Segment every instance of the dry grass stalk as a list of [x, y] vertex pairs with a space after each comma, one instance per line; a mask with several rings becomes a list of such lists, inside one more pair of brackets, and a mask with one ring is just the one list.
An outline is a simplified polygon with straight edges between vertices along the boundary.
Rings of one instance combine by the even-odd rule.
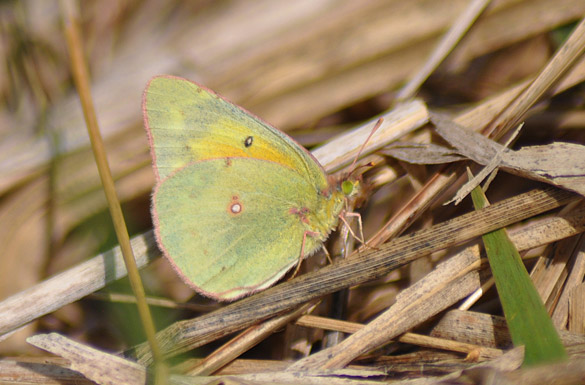
[[[425, 60], [469, 2], [456, 0], [448, 7], [426, 0], [406, 2], [299, 1], [285, 4], [267, 1], [235, 2], [221, 8], [215, 2], [165, 3], [150, 1], [86, 3], [82, 7], [95, 104], [118, 191], [136, 235], [148, 230], [148, 197], [153, 181], [139, 109], [140, 94], [148, 78], [158, 73], [174, 73], [203, 83], [312, 145], [349, 127], [361, 126], [366, 133], [375, 115], [404, 111], [403, 120], [387, 121], [384, 139], [372, 139], [371, 152], [395, 140], [428, 143], [435, 140], [425, 123], [428, 115], [420, 100], [401, 107], [391, 108], [392, 94]], [[490, 289], [471, 309], [492, 312], [489, 316], [470, 311], [446, 311], [479, 288], [489, 275], [474, 237], [486, 230], [483, 214], [468, 215], [448, 238], [419, 238], [442, 228], [430, 225], [454, 218], [460, 219], [464, 209], [439, 206], [451, 197], [459, 184], [460, 169], [406, 166], [376, 154], [375, 166], [364, 175], [371, 183], [369, 209], [363, 213], [365, 232], [381, 250], [366, 250], [361, 256], [303, 275], [259, 295], [192, 320], [196, 313], [181, 314], [161, 336], [168, 353], [200, 346], [317, 298], [323, 299], [312, 315], [299, 318], [302, 328], [288, 320], [287, 338], [279, 355], [273, 348], [278, 334], [254, 349], [266, 359], [243, 367], [237, 360], [219, 373], [278, 371], [282, 380], [310, 381], [288, 368], [283, 358], [297, 359], [296, 368], [341, 367], [352, 361], [361, 363], [354, 373], [363, 382], [379, 383], [383, 378], [364, 375], [364, 368], [379, 372], [392, 366], [396, 378], [450, 373], [452, 379], [472, 372], [456, 372], [475, 364], [464, 360], [471, 351], [478, 360], [492, 359], [498, 349], [509, 349], [507, 339], [491, 340], [488, 333], [463, 333], [456, 325], [464, 322], [474, 330], [504, 330]], [[62, 34], [58, 20], [49, 3], [25, 2], [8, 5], [0, 11], [1, 47], [8, 65], [1, 70], [0, 144], [0, 241], [4, 252], [0, 262], [0, 300], [0, 333], [8, 333], [0, 348], [5, 353], [28, 354], [24, 337], [34, 333], [36, 325], [100, 345], [94, 335], [115, 335], [121, 323], [92, 308], [102, 304], [85, 300], [65, 307], [126, 274], [115, 251], [100, 254], [110, 233], [100, 216], [106, 206], [95, 168], [90, 159], [77, 97], [71, 91]], [[507, 127], [530, 116], [517, 142], [539, 144], [562, 140], [585, 144], [582, 133], [585, 120], [578, 103], [585, 64], [577, 60], [584, 47], [583, 36], [578, 28], [568, 49], [574, 54], [552, 58], [551, 30], [579, 20], [585, 12], [583, 1], [563, 0], [553, 6], [547, 1], [494, 0], [419, 93], [431, 108], [447, 110], [457, 123], [477, 131], [487, 126]], [[516, 226], [512, 236], [518, 248], [528, 253], [527, 264], [558, 328], [571, 330], [562, 334], [565, 345], [583, 343], [582, 283], [585, 269], [581, 233], [585, 228], [582, 205], [569, 205], [534, 222]], [[545, 204], [521, 204], [524, 192], [534, 187], [533, 182], [500, 174], [489, 190], [499, 201], [516, 203], [498, 214], [501, 227], [568, 202], [567, 197]], [[0, 361], [0, 382], [38, 381], [42, 373], [83, 383], [87, 378], [69, 371], [54, 372], [68, 365], [61, 360], [23, 365], [21, 359]], [[476, 369], [476, 376], [487, 376], [490, 370], [514, 383], [548, 377], [569, 383], [584, 371], [576, 362], [537, 371], [516, 370], [518, 359], [507, 369], [494, 359], [492, 369]], [[180, 303], [192, 294], [158, 261], [147, 274], [146, 284], [158, 295]], [[325, 322], [346, 332], [350, 322], [366, 325], [337, 345], [302, 360], [293, 350], [317, 350]], [[335, 143], [316, 152], [329, 169], [337, 170], [351, 158], [346, 137], [344, 146]], [[150, 233], [135, 238], [132, 245], [141, 265], [148, 265], [159, 255]], [[350, 287], [344, 320], [331, 320], [329, 292]], [[106, 347], [120, 349], [133, 342], [117, 336]], [[228, 344], [222, 351], [232, 359], [243, 351]], [[270, 377], [241, 377], [242, 382], [261, 383]], [[413, 259], [421, 261], [417, 267], [394, 269]], [[413, 227], [426, 229], [405, 237], [396, 238]], [[148, 361], [144, 348], [138, 347], [139, 356]], [[576, 347], [569, 351], [574, 358], [582, 352]], [[176, 369], [185, 370], [193, 364], [185, 362]], [[79, 261], [93, 255], [98, 256], [78, 266]], [[392, 339], [401, 342], [381, 350]], [[420, 362], [426, 363], [427, 371], [420, 371]]]

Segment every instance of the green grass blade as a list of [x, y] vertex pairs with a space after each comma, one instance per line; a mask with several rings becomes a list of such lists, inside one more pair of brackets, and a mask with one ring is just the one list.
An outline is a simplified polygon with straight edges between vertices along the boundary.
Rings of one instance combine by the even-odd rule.
[[[528, 366], [567, 359], [567, 355], [557, 332], [537, 291], [532, 282], [517, 250], [504, 229], [500, 229], [483, 235], [483, 240], [489, 262], [514, 346], [525, 345], [525, 354], [524, 365]], [[471, 194], [476, 209], [483, 208], [489, 204], [481, 188], [476, 187]]]

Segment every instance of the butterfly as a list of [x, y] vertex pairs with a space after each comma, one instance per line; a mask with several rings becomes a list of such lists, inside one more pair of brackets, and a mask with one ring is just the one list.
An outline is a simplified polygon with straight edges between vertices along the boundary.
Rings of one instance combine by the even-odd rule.
[[331, 231], [336, 228], [347, 198], [357, 192], [359, 183], [348, 179], [340, 180], [327, 175], [317, 160], [304, 148], [287, 135], [245, 110], [204, 87], [188, 80], [172, 76], [157, 76], [150, 80], [143, 95], [144, 122], [150, 146], [156, 182], [153, 194], [151, 211], [158, 246], [185, 282], [199, 293], [217, 300], [231, 301], [264, 289], [272, 285], [301, 260], [319, 250]]

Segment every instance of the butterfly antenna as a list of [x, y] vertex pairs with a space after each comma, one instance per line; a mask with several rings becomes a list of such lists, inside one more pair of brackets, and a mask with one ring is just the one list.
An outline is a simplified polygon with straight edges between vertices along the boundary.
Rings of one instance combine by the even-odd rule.
[[374, 127], [371, 131], [367, 138], [362, 145], [359, 150], [351, 165], [349, 169], [352, 170], [348, 173], [351, 174], [357, 169], [355, 169], [355, 165], [365, 147], [373, 135], [382, 124], [384, 120], [384, 118], [380, 117], [377, 121]]

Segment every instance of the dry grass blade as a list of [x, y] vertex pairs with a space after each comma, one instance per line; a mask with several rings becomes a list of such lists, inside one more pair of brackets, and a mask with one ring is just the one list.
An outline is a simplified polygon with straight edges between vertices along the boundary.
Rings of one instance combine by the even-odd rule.
[[147, 373], [146, 368], [128, 360], [92, 349], [60, 335], [53, 333], [44, 335], [37, 335], [29, 338], [28, 342], [38, 347], [63, 357], [71, 361], [71, 369], [81, 372], [86, 377], [100, 384], [145, 384]]
[[[451, 245], [455, 245], [487, 232], [552, 209], [576, 199], [572, 194], [556, 190], [538, 190], [495, 204], [487, 208], [477, 217], [473, 214], [467, 214], [447, 222], [392, 241], [378, 248], [323, 268], [318, 271], [301, 276], [260, 293], [193, 320], [182, 321], [160, 332], [158, 337], [165, 354], [173, 355], [188, 350], [282, 312], [313, 299], [332, 292], [380, 277], [401, 266], [434, 251], [440, 250]], [[352, 355], [349, 349], [344, 349], [346, 363], [369, 348], [359, 336], [354, 339], [348, 339], [338, 346], [346, 347], [348, 341], [360, 340], [355, 347], [360, 352]], [[151, 356], [143, 344], [128, 353], [134, 355], [142, 362], [150, 362]], [[383, 335], [379, 329], [372, 335], [378, 338]]]
[[[574, 290], [580, 290], [585, 274], [585, 237], [581, 235], [577, 237], [574, 251], [575, 255], [574, 264], [565, 282], [565, 288], [558, 299], [558, 304], [552, 316], [553, 321], [556, 327], [561, 328], [567, 324], [569, 314], [574, 315], [573, 311], [569, 312], [569, 298]], [[576, 325], [579, 329], [583, 323], [579, 320], [570, 322], [571, 325]], [[579, 309], [578, 314], [584, 314]], [[574, 301], [573, 303], [577, 304], [580, 302]]]
[[[498, 117], [490, 127], [500, 127], [499, 135], [510, 129], [513, 125], [542, 94], [549, 89], [564, 76], [566, 71], [573, 68], [573, 73], [582, 74], [577, 65], [580, 54], [585, 47], [583, 40], [583, 22], [574, 31], [570, 40], [565, 43], [568, 53], [564, 54], [564, 50], [560, 49], [555, 61], [545, 68], [537, 79], [529, 85], [519, 87], [513, 91], [516, 95], [502, 95], [499, 103], [503, 110], [504, 106], [507, 119], [499, 112], [493, 111]], [[380, 230], [369, 242], [374, 245], [380, 244], [385, 240], [402, 232], [423, 211], [430, 205], [432, 200], [451, 184], [461, 174], [462, 170], [450, 168], [432, 177], [415, 197]], [[480, 115], [486, 110], [482, 107], [454, 119], [465, 126], [464, 122], [472, 120], [474, 115]], [[514, 105], [506, 106], [506, 100], [516, 100]], [[567, 83], [560, 86], [568, 87]], [[558, 87], [556, 91], [564, 88]]]
[[[471, 293], [481, 285], [481, 278], [477, 271], [480, 267], [479, 254], [479, 248], [475, 246], [467, 249], [440, 265], [433, 271], [415, 284], [400, 293], [395, 304], [371, 322], [364, 328], [333, 348], [322, 351], [294, 364], [293, 368], [306, 368], [325, 367], [330, 368], [343, 366], [360, 355], [385, 344], [400, 334], [423, 322]], [[567, 233], [548, 234], [555, 239], [560, 239], [573, 234], [573, 231], [581, 231], [583, 224], [576, 224], [583, 220], [583, 210], [568, 224]], [[545, 237], [539, 240], [532, 238], [530, 242], [523, 243], [522, 238], [514, 239], [520, 249], [524, 249], [538, 246], [537, 242], [546, 242]]]
[[[452, 0], [448, 6], [432, 0], [392, 1], [301, 0], [292, 2], [130, 1], [79, 2], [92, 94], [116, 188], [129, 229], [146, 291], [159, 305], [151, 307], [167, 355], [188, 351], [196, 358], [174, 357], [177, 372], [205, 364], [206, 374], [242, 354], [211, 377], [170, 375], [170, 383], [302, 383], [383, 383], [408, 379], [409, 384], [489, 381], [490, 376], [511, 383], [535, 381], [535, 374], [549, 382], [575, 382], [582, 370], [572, 363], [535, 372], [519, 368], [524, 351], [512, 350], [510, 339], [478, 235], [506, 225], [572, 361], [584, 352], [583, 302], [585, 208], [575, 195], [558, 190], [543, 195], [541, 180], [579, 191], [568, 184], [567, 167], [551, 177], [512, 162], [496, 174], [487, 193], [497, 208], [475, 213], [466, 199], [459, 206], [444, 205], [464, 182], [464, 165], [441, 166], [447, 159], [461, 162], [459, 154], [450, 150], [429, 123], [429, 112], [440, 112], [458, 125], [478, 133], [486, 126], [507, 127], [518, 118], [525, 124], [513, 142], [507, 130], [500, 134], [515, 158], [526, 158], [519, 148], [550, 149], [563, 156], [562, 167], [578, 160], [566, 150], [585, 145], [583, 102], [585, 61], [582, 57], [585, 1], [574, 0], [499, 0], [480, 11], [487, 1]], [[103, 351], [128, 351], [130, 346], [142, 362], [150, 362], [131, 292], [115, 237], [86, 131], [79, 97], [74, 88], [57, 0], [38, 2], [9, 2], [0, 8], [0, 100], [0, 269], [0, 383], [91, 383], [85, 375], [69, 370], [66, 359], [40, 355], [25, 339], [38, 332], [56, 332]], [[228, 307], [196, 295], [180, 281], [158, 251], [151, 232], [150, 197], [154, 179], [139, 103], [147, 80], [159, 74], [175, 75], [201, 83], [284, 131], [315, 154], [328, 172], [343, 172], [380, 116], [385, 122], [367, 144], [366, 154], [357, 166], [362, 178], [352, 210], [359, 212], [367, 245], [359, 256], [329, 265], [320, 253], [305, 260], [297, 277]], [[420, 100], [396, 104], [397, 91], [421, 68], [433, 68], [416, 89]], [[333, 259], [352, 253], [342, 230], [332, 233], [326, 245]], [[282, 318], [317, 298], [320, 303], [300, 325]], [[402, 146], [402, 161], [391, 157], [389, 143], [415, 143], [408, 154]], [[431, 148], [430, 164], [406, 163]], [[442, 50], [456, 30], [464, 38]], [[223, 342], [218, 337], [235, 338], [215, 353], [207, 354]], [[579, 162], [570, 178], [580, 184]], [[92, 355], [98, 372], [108, 366]], [[328, 333], [335, 328], [353, 333]]]
[[[500, 144], [478, 133], [467, 130], [446, 118], [433, 114], [431, 119], [436, 128], [436, 132], [454, 148], [453, 152], [485, 166], [481, 171], [482, 177], [476, 176], [460, 189], [452, 201], [459, 202], [492, 171], [497, 168], [528, 178], [555, 185], [585, 195], [585, 146], [573, 143], [559, 142], [538, 146], [526, 146], [516, 150], [511, 150]], [[410, 158], [420, 156], [419, 164], [424, 161], [424, 149], [414, 154], [412, 150]], [[448, 151], [445, 147], [444, 152]]]
[[[445, 339], [436, 338], [414, 333], [405, 333], [397, 339], [397, 341], [414, 345], [430, 347], [438, 349], [449, 350], [468, 354], [472, 354], [480, 359], [495, 358], [502, 355], [502, 350], [486, 348], [478, 345], [474, 345]], [[364, 325], [345, 321], [330, 319], [316, 316], [306, 315], [299, 318], [296, 322], [297, 325], [308, 327], [328, 329], [329, 330], [342, 331], [346, 333], [354, 333], [362, 329]]]
[[[36, 285], [0, 302], [0, 334], [9, 333], [44, 315], [54, 311], [87, 295], [104, 287], [106, 283], [125, 277], [126, 273], [125, 265], [119, 248], [115, 248]], [[156, 246], [153, 233], [150, 232], [142, 236], [135, 237], [132, 241], [132, 247], [137, 258], [137, 265], [142, 267], [160, 256], [160, 252]]]
[[574, 67], [582, 57], [585, 50], [585, 19], [582, 19], [570, 36], [557, 53], [534, 81], [524, 90], [522, 94], [497, 117], [497, 119], [484, 129], [484, 133], [488, 133], [493, 137], [500, 137], [506, 134], [509, 129], [517, 125], [524, 117], [529, 108], [533, 106], [544, 94], [548, 92]]
[[[433, 200], [448, 188], [452, 186], [462, 173], [464, 168], [454, 166], [445, 168], [433, 175], [417, 193], [367, 242], [375, 246], [399, 234], [412, 223], [432, 204]], [[477, 120], [492, 120], [512, 101], [520, 96], [529, 83], [524, 83], [467, 112], [460, 115], [454, 119], [459, 124], [479, 130], [482, 126], [477, 124]], [[566, 81], [560, 83], [554, 92], [559, 92], [585, 79], [583, 68], [585, 64], [582, 60], [573, 70], [572, 75], [568, 75]]]
[[465, 10], [463, 14], [459, 17], [446, 35], [441, 40], [430, 57], [425, 63], [423, 67], [415, 75], [400, 91], [398, 91], [396, 97], [397, 101], [402, 101], [411, 97], [415, 94], [417, 90], [424, 82], [436, 69], [439, 65], [451, 51], [475, 21], [489, 4], [491, 0], [475, 0], [470, 2], [469, 6]]
[[235, 338], [230, 341], [200, 362], [195, 366], [190, 368], [186, 368], [186, 374], [193, 375], [210, 375], [217, 371], [224, 366], [258, 343], [277, 330], [283, 327], [314, 307], [314, 304], [309, 303], [287, 314], [281, 315], [259, 325], [254, 326], [241, 333]]
[[[80, 26], [79, 25], [79, 10], [74, 2], [70, 0], [62, 0], [60, 4], [65, 18], [65, 34], [71, 59], [71, 64], [74, 80], [78, 89], [90, 140], [103, 187], [119, 244], [134, 294], [137, 300], [137, 305], [140, 316], [141, 323], [147, 337], [153, 356], [157, 362], [161, 362], [161, 354], [154, 336], [156, 331], [151, 313], [145, 298], [144, 287], [135, 261], [135, 257], [131, 246], [127, 227], [116, 191], [110, 167], [107, 158], [103, 140], [99, 128], [90, 89], [89, 74], [87, 63], [85, 59]], [[156, 381], [156, 385], [165, 383]]]
[[[28, 339], [29, 343], [67, 359], [71, 362], [70, 368], [79, 372], [86, 377], [100, 384], [109, 385], [122, 384], [143, 384], [150, 380], [149, 375], [146, 368], [135, 363], [107, 353], [88, 347], [55, 333], [33, 336]], [[370, 381], [366, 378], [380, 376], [382, 373], [371, 370], [346, 369], [337, 371], [316, 371], [311, 373], [303, 372], [296, 373], [282, 372], [260, 373], [237, 376], [229, 376], [232, 380], [240, 378], [243, 384], [249, 381], [257, 383], [269, 382], [304, 384], [324, 383], [335, 384], [376, 384], [376, 381]], [[210, 384], [222, 379], [201, 376], [193, 377], [185, 377], [170, 375], [167, 380], [169, 384]]]

